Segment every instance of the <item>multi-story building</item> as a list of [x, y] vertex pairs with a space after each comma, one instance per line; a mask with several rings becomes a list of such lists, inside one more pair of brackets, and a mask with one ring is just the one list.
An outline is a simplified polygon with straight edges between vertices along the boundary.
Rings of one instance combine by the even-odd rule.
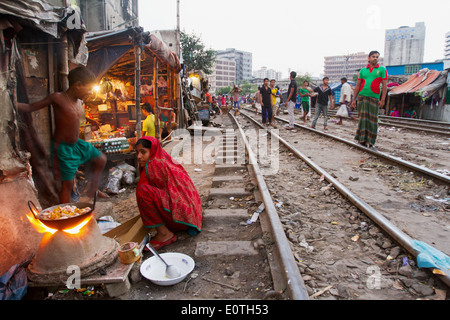
[[250, 80], [252, 77], [252, 53], [243, 51], [237, 50], [233, 48], [229, 48], [225, 50], [220, 50], [216, 52], [216, 59], [222, 59], [231, 60], [235, 61], [236, 65], [236, 84], [241, 84], [245, 80]]
[[399, 28], [386, 30], [385, 37], [385, 43], [384, 62], [385, 66], [415, 64], [423, 63], [424, 55], [426, 28], [424, 22], [417, 22], [414, 27], [403, 26]]
[[447, 32], [445, 38], [445, 51], [444, 58], [446, 59], [450, 59], [450, 32]]
[[76, 0], [77, 4], [80, 8], [83, 19], [87, 29], [90, 32], [109, 30], [115, 30], [128, 27], [135, 27], [139, 26], [138, 4], [138, 0]]
[[[368, 62], [368, 53], [362, 52], [357, 53], [335, 56], [329, 56], [324, 58], [324, 76], [327, 76], [331, 82], [339, 80], [344, 77], [351, 81], [355, 75], [357, 75], [359, 70], [367, 66]], [[384, 58], [379, 58], [379, 64], [383, 66]]]
[[210, 87], [210, 92], [213, 96], [219, 89], [227, 87], [232, 87], [236, 82], [236, 61], [229, 59], [216, 59], [212, 69], [212, 74], [208, 76]]
[[267, 69], [267, 67], [262, 67], [261, 69], [253, 72], [253, 76], [254, 78], [263, 79], [265, 78], [274, 79], [279, 82], [282, 78], [282, 73], [278, 71], [271, 69]]

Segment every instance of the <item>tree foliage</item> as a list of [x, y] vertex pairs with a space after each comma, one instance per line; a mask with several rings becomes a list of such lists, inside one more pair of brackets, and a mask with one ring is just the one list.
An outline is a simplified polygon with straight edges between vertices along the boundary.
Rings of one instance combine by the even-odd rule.
[[181, 44], [184, 63], [187, 71], [197, 70], [201, 70], [207, 74], [211, 74], [213, 65], [215, 60], [215, 51], [210, 49], [206, 49], [201, 39], [197, 35], [193, 34], [188, 34], [184, 32], [181, 32]]

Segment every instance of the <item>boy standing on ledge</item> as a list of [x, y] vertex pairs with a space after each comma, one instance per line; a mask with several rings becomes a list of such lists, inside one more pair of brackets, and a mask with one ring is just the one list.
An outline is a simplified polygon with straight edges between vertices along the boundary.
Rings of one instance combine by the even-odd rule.
[[[51, 154], [51, 158], [54, 165], [55, 173], [61, 176], [62, 184], [60, 195], [60, 204], [71, 203], [71, 193], [73, 189], [74, 179], [78, 167], [92, 160], [93, 168], [93, 177], [88, 196], [93, 197], [97, 191], [99, 183], [100, 176], [106, 164], [106, 156], [102, 154], [89, 143], [83, 140], [79, 139], [80, 125], [80, 119], [84, 112], [82, 101], [92, 94], [92, 89], [96, 82], [95, 76], [85, 67], [78, 67], [70, 72], [68, 77], [69, 83], [69, 89], [64, 92], [60, 92], [51, 94], [43, 100], [32, 104], [17, 103], [20, 111], [27, 112], [34, 112], [50, 105], [54, 107], [55, 127], [55, 131], [52, 139]], [[108, 197], [103, 193], [98, 191], [98, 197]]]

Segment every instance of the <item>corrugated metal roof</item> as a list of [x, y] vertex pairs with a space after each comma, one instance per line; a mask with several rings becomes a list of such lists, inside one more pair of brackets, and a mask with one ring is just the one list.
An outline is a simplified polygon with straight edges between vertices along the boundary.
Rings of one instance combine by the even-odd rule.
[[405, 82], [401, 85], [390, 90], [389, 92], [389, 96], [409, 93], [414, 93], [418, 91], [418, 90], [427, 86], [434, 82], [439, 76], [442, 72], [435, 70], [425, 70], [413, 75]]

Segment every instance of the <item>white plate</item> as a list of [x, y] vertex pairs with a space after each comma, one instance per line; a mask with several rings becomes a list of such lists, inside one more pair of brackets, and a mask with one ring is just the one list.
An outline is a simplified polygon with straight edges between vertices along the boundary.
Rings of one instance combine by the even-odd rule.
[[193, 270], [195, 266], [194, 260], [190, 257], [184, 254], [178, 253], [164, 253], [160, 255], [168, 265], [173, 265], [177, 267], [181, 273], [180, 277], [174, 279], [170, 279], [165, 276], [165, 271], [166, 267], [164, 263], [156, 256], [151, 257], [142, 263], [140, 270], [142, 276], [154, 283], [161, 286], [169, 286], [174, 285], [184, 280]]

